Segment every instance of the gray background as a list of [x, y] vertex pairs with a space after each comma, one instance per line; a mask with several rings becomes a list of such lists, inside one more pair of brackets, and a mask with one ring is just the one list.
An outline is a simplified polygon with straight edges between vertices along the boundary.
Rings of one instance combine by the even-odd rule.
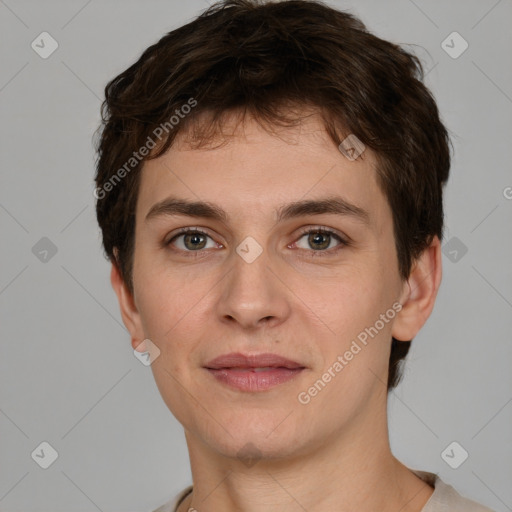
[[[0, 511], [151, 511], [191, 482], [183, 430], [161, 400], [150, 370], [135, 359], [109, 280], [109, 266], [103, 258], [94, 213], [92, 135], [99, 122], [99, 109], [105, 83], [132, 63], [146, 47], [168, 31], [190, 20], [208, 5], [204, 0], [174, 1], [43, 1], [0, 0], [0, 80], [1, 156], [0, 220], [2, 228], [0, 294], [1, 328], [0, 387]], [[512, 510], [512, 340], [512, 239], [510, 230], [512, 186], [510, 143], [512, 136], [511, 1], [368, 1], [330, 1], [333, 6], [353, 11], [379, 36], [405, 44], [422, 58], [428, 73], [427, 79], [453, 137], [455, 155], [445, 201], [448, 245], [444, 247], [444, 279], [432, 317], [413, 344], [403, 382], [390, 398], [390, 437], [395, 454], [410, 467], [436, 472], [463, 493], [500, 511]], [[44, 60], [30, 46], [43, 30], [49, 32], [60, 47]], [[455, 440], [470, 454], [458, 469], [452, 469], [440, 455]], [[30, 455], [45, 440], [59, 453], [55, 462], [45, 471]], [[451, 57], [440, 44], [455, 30], [470, 44], [459, 58]], [[44, 254], [45, 237], [51, 240], [58, 252]], [[452, 52], [461, 50], [461, 40], [447, 41]]]

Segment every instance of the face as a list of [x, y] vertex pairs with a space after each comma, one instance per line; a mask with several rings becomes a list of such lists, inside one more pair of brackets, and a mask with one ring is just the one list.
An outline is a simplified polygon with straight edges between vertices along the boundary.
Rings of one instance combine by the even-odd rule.
[[[242, 131], [218, 148], [192, 149], [179, 137], [165, 155], [144, 164], [136, 210], [133, 311], [128, 322], [134, 347], [147, 338], [161, 351], [150, 367], [165, 403], [187, 431], [217, 452], [234, 458], [250, 443], [264, 457], [284, 457], [314, 449], [341, 432], [372, 423], [381, 412], [386, 396], [387, 369], [391, 338], [405, 287], [399, 276], [390, 207], [377, 184], [374, 156], [367, 147], [362, 157], [352, 161], [345, 157], [327, 136], [319, 118], [311, 117], [298, 128], [283, 128], [276, 136], [265, 131], [254, 120], [246, 119]], [[227, 354], [243, 354], [248, 359], [226, 359], [217, 365], [211, 361]], [[188, 203], [207, 203], [206, 207], [192, 209]], [[277, 355], [294, 363], [282, 363]], [[250, 358], [267, 353], [261, 360]]]

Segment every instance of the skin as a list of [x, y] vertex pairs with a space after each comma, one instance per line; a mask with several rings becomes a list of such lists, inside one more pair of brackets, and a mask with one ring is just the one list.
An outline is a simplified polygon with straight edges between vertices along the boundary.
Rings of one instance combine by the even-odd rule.
[[[441, 251], [437, 237], [418, 259], [407, 281], [399, 276], [390, 206], [376, 182], [375, 157], [368, 148], [358, 160], [349, 161], [328, 137], [318, 116], [308, 116], [300, 126], [268, 133], [250, 117], [236, 127], [235, 135], [216, 148], [191, 149], [181, 133], [167, 153], [144, 164], [137, 204], [132, 296], [113, 264], [110, 280], [119, 300], [122, 316], [135, 348], [148, 338], [161, 350], [151, 367], [163, 400], [185, 429], [195, 491], [181, 505], [178, 511], [269, 511], [420, 511], [434, 491], [391, 455], [388, 437], [386, 387], [391, 336], [404, 341], [413, 339], [430, 315], [441, 280]], [[306, 369], [292, 380], [260, 393], [241, 392], [218, 382], [203, 366], [214, 357], [231, 352], [258, 353], [270, 351], [301, 363]], [[296, 397], [318, 380], [366, 327], [372, 326], [397, 300], [403, 308], [308, 404], [301, 404]], [[330, 197], [339, 196], [369, 213], [369, 224], [353, 216], [328, 213], [302, 216], [276, 223], [275, 209], [293, 201]], [[226, 211], [227, 222], [179, 215], [163, 215], [144, 220], [151, 207], [171, 195], [193, 201], [210, 201]], [[235, 248], [248, 236], [253, 237], [264, 251], [250, 264], [240, 257]], [[200, 228], [208, 233], [199, 252], [184, 235], [165, 245], [182, 227]], [[334, 236], [310, 242], [300, 229], [328, 228], [351, 241], [343, 246]], [[249, 466], [239, 454], [253, 454], [257, 461]]]

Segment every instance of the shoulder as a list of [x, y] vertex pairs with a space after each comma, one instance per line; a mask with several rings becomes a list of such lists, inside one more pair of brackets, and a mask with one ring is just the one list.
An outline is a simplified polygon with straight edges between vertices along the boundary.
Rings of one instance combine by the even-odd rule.
[[189, 486], [182, 491], [175, 497], [158, 508], [152, 512], [175, 512], [177, 507], [183, 500], [192, 490], [192, 486]]
[[427, 503], [425, 505], [421, 512], [495, 512], [485, 506], [460, 495], [452, 486], [447, 484], [442, 480], [436, 474], [417, 470], [412, 470], [416, 475], [426, 482], [434, 487], [434, 491]]

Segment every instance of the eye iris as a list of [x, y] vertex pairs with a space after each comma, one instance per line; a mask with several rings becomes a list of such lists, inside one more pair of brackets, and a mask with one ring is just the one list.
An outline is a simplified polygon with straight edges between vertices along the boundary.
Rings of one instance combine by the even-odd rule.
[[[198, 233], [194, 233], [192, 234], [185, 234], [184, 239], [184, 243], [187, 248], [192, 250], [196, 250], [201, 249], [205, 246], [206, 242], [206, 238], [205, 236]], [[192, 242], [192, 246], [189, 246], [188, 242]], [[201, 242], [201, 238], [203, 239], [202, 244]]]
[[[308, 238], [308, 242], [313, 246], [315, 246], [320, 249], [324, 249], [328, 247], [330, 242], [330, 239], [328, 234], [323, 234], [318, 232], [316, 233], [311, 233]], [[324, 241], [322, 244], [322, 239], [324, 239]]]

